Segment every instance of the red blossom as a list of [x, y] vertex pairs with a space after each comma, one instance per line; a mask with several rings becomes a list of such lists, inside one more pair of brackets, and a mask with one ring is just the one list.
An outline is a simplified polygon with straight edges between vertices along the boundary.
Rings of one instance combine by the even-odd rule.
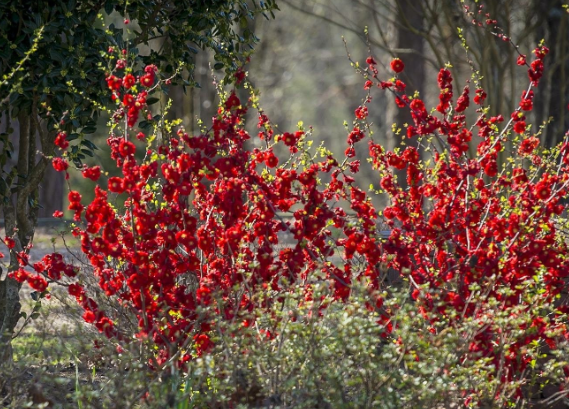
[[5, 237], [4, 240], [4, 242], [8, 248], [8, 249], [12, 249], [14, 248], [16, 243], [14, 239], [10, 237]]
[[52, 165], [55, 170], [59, 172], [63, 172], [67, 170], [69, 166], [69, 165], [66, 159], [60, 158], [56, 158], [52, 159]]
[[135, 85], [136, 81], [135, 76], [129, 73], [123, 78], [123, 85], [125, 89], [129, 89], [133, 87]]
[[513, 128], [516, 133], [522, 134], [524, 133], [526, 128], [526, 124], [525, 121], [519, 121], [515, 123]]
[[58, 146], [61, 150], [65, 150], [69, 147], [69, 143], [66, 138], [67, 138], [67, 134], [64, 132], [59, 132], [56, 137], [54, 142], [56, 146]]
[[392, 70], [396, 73], [400, 73], [404, 70], [405, 66], [402, 60], [398, 58], [396, 58], [392, 60], [390, 64]]
[[368, 115], [368, 108], [365, 106], [358, 106], [360, 107], [356, 108], [355, 113], [356, 118], [361, 120], [365, 119]]
[[265, 163], [269, 168], [273, 168], [277, 166], [278, 164], [278, 159], [274, 154], [272, 151], [270, 153], [269, 151], [265, 157]]
[[113, 75], [109, 75], [111, 76], [108, 76], [106, 81], [107, 81], [108, 88], [112, 90], [113, 91], [118, 91], [120, 88], [122, 84], [122, 80], [119, 78]]
[[124, 192], [124, 186], [123, 181], [124, 180], [119, 177], [110, 177], [108, 181], [108, 188], [111, 192], [120, 194]]
[[486, 92], [484, 90], [479, 88], [476, 91], [475, 97], [473, 98], [475, 103], [478, 105], [482, 105], [484, 102], [487, 96]]
[[365, 137], [365, 133], [357, 127], [354, 127], [353, 129], [348, 136], [347, 141], [348, 145], [352, 145], [360, 141]]
[[540, 142], [538, 138], [534, 136], [528, 138], [523, 140], [518, 149], [519, 154], [522, 155], [529, 155], [533, 153], [534, 149], [538, 146]]
[[27, 281], [31, 288], [39, 292], [44, 292], [47, 288], [48, 284], [44, 277], [40, 275], [30, 275], [27, 277]]
[[93, 166], [95, 167], [85, 168], [82, 171], [82, 173], [83, 177], [96, 181], [100, 178], [101, 174], [101, 170], [100, 166]]

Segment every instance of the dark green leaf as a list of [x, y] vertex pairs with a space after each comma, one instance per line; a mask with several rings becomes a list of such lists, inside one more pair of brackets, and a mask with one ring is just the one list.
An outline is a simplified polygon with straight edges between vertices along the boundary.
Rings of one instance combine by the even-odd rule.
[[143, 129], [148, 129], [151, 125], [148, 121], [141, 121], [138, 126], [140, 127], [138, 128], [145, 130]]
[[106, 14], [110, 15], [113, 12], [114, 8], [114, 4], [111, 2], [106, 2], [104, 7]]
[[94, 143], [89, 140], [83, 140], [82, 139], [81, 144], [86, 146], [92, 150], [98, 150], [98, 148]]

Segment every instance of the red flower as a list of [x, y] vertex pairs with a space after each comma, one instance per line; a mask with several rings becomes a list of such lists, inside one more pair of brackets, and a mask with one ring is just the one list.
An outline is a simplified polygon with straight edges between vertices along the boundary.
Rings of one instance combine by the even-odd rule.
[[303, 134], [302, 132], [298, 132], [294, 134], [286, 132], [282, 135], [282, 139], [286, 146], [291, 147], [295, 146], [298, 142], [298, 141]]
[[265, 157], [265, 163], [269, 168], [273, 168], [277, 166], [278, 164], [278, 159], [272, 151], [271, 151], [267, 153]]
[[528, 91], [530, 92], [523, 91], [520, 104], [520, 108], [525, 111], [531, 111], [533, 107], [533, 100], [534, 94], [532, 90]]
[[9, 272], [8, 275], [11, 278], [19, 282], [20, 283], [22, 283], [28, 279], [29, 273], [22, 268], [19, 269], [13, 272]]
[[204, 334], [199, 334], [194, 336], [194, 337], [196, 352], [199, 356], [208, 351], [214, 346], [213, 342], [210, 339], [208, 335]]
[[524, 133], [526, 128], [526, 124], [525, 121], [519, 121], [515, 123], [513, 128], [516, 133], [522, 134]]
[[135, 85], [136, 81], [135, 76], [129, 73], [123, 78], [123, 85], [125, 89], [129, 89], [133, 86]]
[[531, 99], [522, 99], [520, 103], [520, 108], [524, 111], [531, 111], [533, 108], [533, 103]]
[[235, 72], [234, 77], [236, 79], [236, 83], [237, 85], [241, 84], [244, 80], [246, 76], [246, 74], [242, 67], [241, 67]]
[[368, 115], [368, 108], [365, 106], [360, 106], [355, 110], [355, 114], [356, 118], [361, 120], [365, 119]]
[[91, 323], [95, 322], [96, 318], [95, 313], [94, 315], [93, 311], [88, 310], [83, 314], [83, 318], [87, 323]]
[[59, 132], [56, 137], [54, 142], [56, 146], [58, 146], [61, 150], [65, 150], [69, 147], [69, 143], [66, 139], [68, 135], [64, 132]]
[[124, 158], [134, 155], [136, 148], [134, 144], [132, 142], [121, 139], [120, 143], [119, 144], [119, 151], [120, 155]]
[[99, 166], [93, 166], [95, 167], [87, 168], [83, 169], [82, 172], [83, 177], [86, 178], [96, 181], [100, 178], [101, 174], [101, 170]]
[[157, 70], [157, 66], [151, 65], [146, 67], [145, 66], [145, 70], [146, 74], [141, 77], [140, 78], [140, 83], [145, 87], [150, 87], [154, 84], [155, 78], [155, 74]]
[[533, 84], [533, 85], [537, 85], [539, 81], [543, 74], [544, 65], [543, 64], [543, 60], [539, 59], [538, 60], [534, 60], [530, 65], [531, 69], [528, 69], [528, 75]]
[[392, 60], [390, 64], [392, 70], [396, 73], [401, 73], [404, 69], [404, 64], [402, 60], [398, 58], [396, 58]]
[[108, 188], [111, 192], [120, 194], [124, 192], [124, 188], [123, 181], [124, 180], [119, 177], [110, 177], [108, 181]]
[[81, 195], [76, 191], [70, 191], [68, 195], [68, 198], [69, 202], [73, 203], [76, 202], [80, 202], [81, 199]]
[[487, 96], [486, 92], [482, 89], [481, 90], [480, 88], [476, 90], [476, 94], [474, 97], [474, 103], [476, 103], [478, 105], [482, 105]]
[[353, 129], [348, 136], [347, 141], [348, 145], [352, 145], [358, 142], [364, 138], [365, 136], [364, 132], [357, 127], [354, 127]]
[[122, 84], [122, 80], [119, 78], [113, 75], [111, 75], [106, 79], [108, 87], [108, 88], [114, 91], [118, 91], [120, 88]]
[[126, 68], [126, 60], [122, 59], [118, 59], [120, 60], [117, 60], [115, 67], [118, 70], [122, 70]]
[[8, 248], [8, 249], [12, 249], [15, 247], [15, 243], [16, 244], [14, 239], [10, 237], [5, 237], [4, 242]]
[[131, 94], [125, 94], [123, 98], [123, 104], [127, 107], [131, 107], [134, 105], [135, 101], [135, 97]]
[[542, 200], [546, 200], [550, 198], [551, 194], [551, 189], [549, 185], [546, 181], [542, 180], [535, 185], [534, 189], [534, 193], [538, 198]]
[[69, 165], [67, 161], [67, 160], [57, 157], [59, 158], [54, 158], [52, 161], [52, 165], [55, 170], [59, 172], [62, 172], [67, 170]]
[[68, 292], [71, 296], [78, 297], [79, 297], [85, 294], [85, 290], [84, 289], [81, 285], [76, 283], [71, 283], [68, 288]]
[[397, 96], [395, 98], [396, 105], [400, 108], [405, 108], [406, 105], [405, 100], [404, 98], [399, 98], [401, 97]]
[[32, 276], [28, 276], [27, 279], [28, 284], [35, 290], [39, 292], [44, 292], [47, 288], [48, 284], [45, 278], [40, 275], [34, 275]]
[[533, 136], [523, 140], [518, 149], [518, 153], [521, 155], [530, 155], [538, 145], [539, 145], [540, 141], [537, 137]]
[[469, 89], [467, 85], [466, 88], [465, 86], [463, 92], [461, 95], [457, 100], [456, 109], [455, 107], [456, 112], [462, 112], [466, 110], [468, 108], [469, 104]]
[[491, 160], [493, 161], [489, 161], [484, 167], [484, 171], [486, 174], [487, 175], [491, 177], [495, 177], [497, 175], [498, 171], [498, 169], [497, 164], [495, 160]]
[[56, 210], [55, 212], [54, 210], [53, 217], [58, 218], [62, 218], [64, 215], [62, 211], [58, 210]]
[[543, 59], [549, 52], [549, 48], [545, 46], [538, 46], [533, 51], [535, 56], [539, 59]]

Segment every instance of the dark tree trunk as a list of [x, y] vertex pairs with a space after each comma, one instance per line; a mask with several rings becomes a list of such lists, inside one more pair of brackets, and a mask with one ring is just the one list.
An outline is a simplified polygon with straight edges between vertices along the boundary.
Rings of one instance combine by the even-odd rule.
[[552, 117], [551, 123], [546, 127], [542, 139], [546, 147], [553, 147], [562, 141], [565, 133], [569, 127], [569, 117], [566, 104], [569, 99], [569, 15], [562, 6], [566, 2], [559, 0], [540, 0], [535, 2], [535, 11], [539, 16], [541, 23], [536, 33], [536, 40], [545, 39], [545, 45], [549, 47], [550, 53], [545, 59], [545, 74], [538, 87], [536, 98], [542, 104], [536, 104], [536, 116], [540, 122], [546, 121]]
[[[49, 158], [54, 154], [54, 135], [47, 132], [40, 123], [37, 111], [37, 97], [32, 104], [31, 112], [21, 112], [18, 116], [18, 127], [14, 126], [14, 131], [10, 137], [18, 142], [17, 159], [15, 164], [16, 174], [3, 171], [1, 175], [8, 187], [0, 198], [0, 205], [3, 214], [5, 230], [5, 235], [13, 239], [15, 244], [14, 248], [10, 250], [8, 274], [20, 268], [17, 253], [29, 250], [28, 245], [32, 242], [39, 212], [39, 186], [51, 162]], [[22, 284], [7, 276], [0, 277], [0, 365], [12, 360], [12, 354], [11, 341], [17, 324], [20, 318], [21, 307], [19, 294]], [[10, 128], [11, 120], [5, 112], [6, 130]], [[1, 155], [6, 155], [6, 150], [14, 150], [4, 146]], [[37, 156], [37, 150], [42, 151], [45, 156]], [[39, 133], [39, 144], [37, 138], [36, 133]]]
[[39, 203], [40, 207], [38, 213], [38, 218], [49, 218], [53, 216], [54, 211], [59, 210], [63, 210], [64, 188], [65, 184], [64, 173], [55, 171], [51, 165], [46, 170], [44, 178], [41, 183], [39, 189]]
[[[424, 18], [420, 3], [412, 0], [395, 0], [395, 6], [397, 10], [397, 18], [402, 24], [395, 28], [395, 46], [397, 50], [402, 50], [394, 55], [405, 63], [405, 70], [401, 74], [401, 78], [407, 85], [407, 94], [411, 95], [417, 90], [422, 97], [424, 94], [425, 72], [424, 43], [424, 38], [419, 32], [423, 30]], [[412, 124], [412, 119], [408, 108], [399, 108], [391, 101], [388, 105], [387, 118], [387, 149], [393, 149], [400, 146], [404, 143], [408, 145], [416, 145], [416, 139], [407, 139], [403, 124]], [[397, 171], [396, 175], [401, 186], [406, 186], [406, 171]], [[399, 135], [389, 131], [389, 125], [394, 124], [402, 130]], [[412, 27], [416, 30], [412, 31], [408, 27]], [[405, 52], [405, 50], [413, 50], [413, 52]]]
[[[49, 165], [46, 170], [44, 178], [41, 183], [39, 190], [39, 203], [40, 207], [38, 213], [38, 218], [51, 218], [55, 210], [63, 210], [65, 183], [64, 174], [56, 171]], [[11, 120], [9, 124], [6, 113], [0, 119], [0, 132], [7, 132], [10, 127], [13, 129], [10, 139], [13, 144], [12, 158], [7, 163], [4, 169], [8, 171], [17, 166], [17, 160], [19, 152], [20, 138], [20, 125], [17, 119]], [[36, 132], [35, 141], [35, 146], [39, 147], [41, 143], [39, 132]], [[37, 148], [28, 154], [35, 154], [36, 160], [40, 160], [40, 155], [36, 152]]]

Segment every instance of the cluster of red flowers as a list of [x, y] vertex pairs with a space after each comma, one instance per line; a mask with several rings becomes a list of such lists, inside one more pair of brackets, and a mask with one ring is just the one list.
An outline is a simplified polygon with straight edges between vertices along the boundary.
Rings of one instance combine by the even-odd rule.
[[[149, 88], [155, 84], [157, 68], [154, 64], [145, 67], [144, 74], [138, 77], [129, 72], [125, 74], [123, 79], [113, 74], [107, 76], [106, 82], [108, 87], [112, 92], [112, 98], [113, 100], [122, 102], [122, 109], [118, 110], [115, 115], [115, 119], [123, 119], [125, 110], [127, 116], [128, 126], [133, 127], [139, 119], [139, 115], [142, 109], [146, 107], [146, 101], [148, 94], [148, 90], [143, 90], [139, 92], [134, 92], [136, 83], [144, 87]], [[127, 67], [123, 60], [119, 60], [114, 68], [118, 71], [124, 70]], [[121, 88], [123, 92], [121, 95]]]
[[[376, 145], [370, 144], [370, 154], [374, 165], [382, 175], [381, 186], [391, 199], [391, 205], [384, 209], [383, 217], [392, 230], [390, 239], [382, 245], [382, 258], [393, 268], [409, 277], [416, 287], [413, 293], [425, 318], [434, 323], [442, 317], [457, 316], [483, 320], [479, 302], [468, 302], [476, 297], [480, 288], [484, 289], [485, 299], [495, 300], [505, 309], [524, 302], [523, 297], [536, 286], [528, 282], [538, 277], [543, 286], [539, 298], [552, 303], [566, 287], [569, 271], [567, 242], [555, 221], [566, 209], [562, 201], [568, 194], [569, 176], [569, 144], [565, 141], [553, 163], [546, 165], [536, 151], [541, 141], [535, 136], [518, 139], [510, 138], [511, 130], [523, 135], [526, 129], [524, 111], [532, 110], [534, 93], [531, 88], [536, 86], [542, 74], [543, 59], [547, 54], [547, 47], [541, 46], [534, 50], [536, 58], [529, 68], [530, 88], [523, 92], [519, 107], [502, 130], [497, 125], [503, 122], [502, 116], [487, 118], [481, 109], [476, 124], [479, 138], [476, 157], [470, 159], [467, 153], [473, 134], [462, 112], [469, 107], [468, 87], [460, 96], [452, 113], [452, 77], [449, 69], [441, 69], [438, 80], [441, 91], [437, 111], [443, 115], [439, 118], [428, 114], [420, 100], [415, 99], [408, 104], [415, 124], [408, 126], [408, 136], [417, 136], [425, 141], [434, 135], [449, 151], [442, 155], [434, 145], [433, 167], [418, 166], [416, 158], [384, 151]], [[559, 305], [557, 317], [552, 317], [547, 326], [536, 316], [536, 325], [548, 327], [536, 333], [529, 331], [510, 347], [510, 353], [505, 357], [507, 370], [502, 380], [508, 382], [526, 368], [531, 359], [522, 353], [524, 346], [537, 339], [554, 348], [560, 334], [569, 335], [562, 321], [569, 308], [565, 305]], [[498, 329], [486, 327], [472, 343], [470, 350], [493, 358], [497, 368], [500, 354], [494, 353], [499, 337]], [[503, 164], [499, 177], [497, 156], [506, 142], [518, 144], [518, 156]], [[392, 169], [408, 171], [407, 186], [396, 182]], [[476, 89], [475, 103], [482, 104], [486, 96], [484, 90]], [[527, 157], [534, 166], [528, 171], [522, 159]], [[397, 93], [399, 101], [405, 101], [405, 96]]]
[[[146, 105], [147, 92], [131, 93], [138, 83], [148, 88], [155, 83], [156, 67], [148, 66], [141, 77], [109, 75], [106, 82], [121, 105], [114, 118], [118, 123], [128, 111], [128, 132], [108, 138], [111, 154], [123, 175], [109, 178], [107, 188], [95, 187], [95, 199], [85, 207], [78, 192], [69, 192], [69, 207], [77, 221], [84, 220], [86, 225], [74, 229], [103, 291], [138, 313], [140, 336], [154, 341], [160, 351], [159, 362], [165, 362], [175, 350], [194, 340], [194, 352], [201, 353], [210, 347], [211, 322], [197, 315], [198, 306], [205, 304], [224, 317], [233, 319], [240, 310], [254, 309], [253, 293], [258, 286], [278, 292], [304, 282], [318, 269], [332, 281], [337, 300], [345, 300], [354, 281], [364, 278], [372, 290], [381, 289], [386, 266], [413, 282], [413, 297], [425, 319], [434, 324], [441, 316], [484, 321], [479, 305], [481, 293], [506, 308], [524, 301], [524, 292], [533, 291], [536, 275], [545, 288], [539, 296], [552, 301], [561, 293], [569, 272], [567, 241], [560, 240], [555, 218], [565, 210], [560, 199], [566, 196], [569, 182], [569, 143], [560, 148], [555, 167], [540, 163], [538, 153], [539, 140], [535, 137], [509, 140], [512, 130], [522, 135], [526, 130], [524, 113], [533, 107], [533, 88], [541, 76], [547, 47], [538, 47], [529, 72], [531, 84], [510, 120], [500, 130], [503, 116], [487, 118], [482, 109], [474, 126], [468, 126], [465, 113], [471, 104], [468, 86], [453, 105], [453, 76], [448, 68], [441, 69], [437, 79], [440, 90], [438, 107], [430, 114], [421, 98], [409, 98], [402, 80], [381, 81], [375, 60], [369, 56], [365, 90], [374, 86], [395, 93], [397, 106], [409, 109], [414, 123], [407, 126], [407, 136], [424, 141], [434, 140], [445, 149], [444, 153], [434, 146], [431, 166], [422, 161], [419, 149], [411, 145], [402, 152], [387, 152], [364, 131], [370, 98], [356, 110], [356, 123], [348, 135], [346, 157], [341, 163], [331, 156], [307, 161], [304, 131], [274, 136], [267, 116], [259, 114], [259, 136], [265, 148], [246, 149], [245, 143], [252, 138], [244, 126], [247, 108], [232, 92], [221, 105], [209, 132], [191, 136], [181, 128], [163, 138], [164, 144], [147, 150], [144, 160], [137, 158], [134, 136], [141, 134], [132, 128]], [[379, 175], [381, 188], [391, 201], [380, 217], [367, 194], [354, 181], [361, 164], [355, 158], [355, 146], [366, 138], [369, 142], [369, 157]], [[76, 271], [54, 255], [33, 266], [33, 275], [22, 267], [13, 276], [43, 292], [49, 282], [75, 276]], [[102, 312], [80, 284], [74, 282], [68, 290], [85, 309], [84, 318], [112, 337], [121, 330]], [[530, 332], [510, 347], [505, 378], [512, 377], [528, 365], [521, 348], [536, 337]], [[470, 349], [497, 360], [495, 328], [481, 324], [481, 329]], [[515, 144], [520, 157], [511, 159], [499, 175], [498, 155], [506, 141]], [[381, 299], [376, 296], [368, 307], [379, 310], [387, 335], [393, 328]], [[102, 173], [98, 167], [82, 170], [85, 179], [98, 180]], [[295, 238], [293, 247], [279, 248], [283, 230]], [[281, 162], [274, 150], [279, 144], [289, 149], [291, 158]], [[383, 222], [391, 228], [390, 238], [383, 241], [378, 228]], [[122, 213], [109, 202], [119, 194], [125, 201]], [[397, 74], [404, 70], [403, 61], [394, 59], [390, 68]], [[473, 102], [483, 104], [487, 94], [478, 87]], [[541, 330], [540, 338], [555, 346], [556, 338]], [[475, 137], [478, 145], [474, 159], [466, 154]], [[406, 171], [406, 184], [395, 177], [394, 170]], [[344, 248], [341, 262], [332, 257], [337, 248]], [[536, 166], [529, 171], [522, 164], [527, 157]], [[343, 201], [349, 203], [352, 215], [336, 204]], [[61, 160], [53, 159], [57, 170], [67, 169]], [[185, 349], [180, 361], [191, 359], [192, 351]], [[292, 220], [281, 219], [278, 212], [291, 212]], [[548, 324], [550, 329], [560, 326], [553, 317]], [[65, 147], [63, 136], [57, 146]], [[324, 174], [331, 182], [322, 184]], [[236, 285], [242, 291], [235, 298]], [[569, 312], [564, 305], [558, 311]]]

